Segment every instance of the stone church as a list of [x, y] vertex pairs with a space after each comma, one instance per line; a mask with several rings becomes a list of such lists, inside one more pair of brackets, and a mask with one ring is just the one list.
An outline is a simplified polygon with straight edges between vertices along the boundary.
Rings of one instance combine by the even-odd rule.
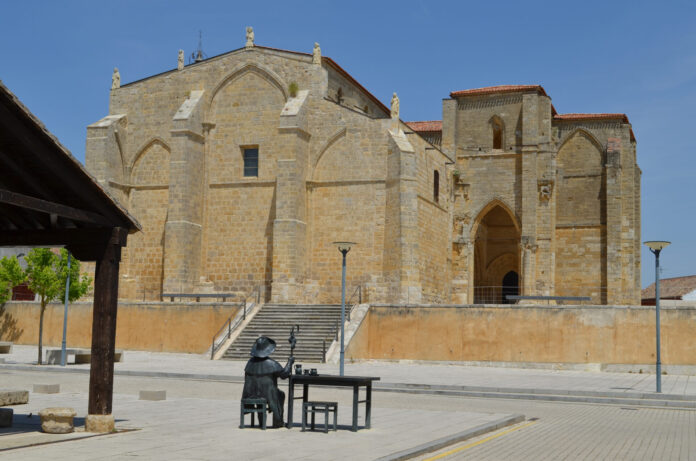
[[442, 121], [403, 122], [399, 118], [399, 100], [395, 93], [388, 108], [315, 45], [312, 54], [255, 46], [253, 32], [248, 29], [246, 47], [185, 65], [182, 51], [176, 69], [123, 85], [115, 68], [108, 116], [87, 127], [86, 166], [138, 219], [144, 231], [131, 236], [122, 261], [120, 295], [123, 299], [158, 300], [163, 293], [248, 293], [260, 286], [266, 301], [289, 303], [340, 302], [341, 255], [333, 241], [355, 242], [347, 257], [347, 297], [359, 286], [369, 302], [462, 304], [508, 302], [506, 294], [537, 296], [589, 296], [595, 304], [640, 304], [640, 170], [636, 162], [636, 140], [625, 114], [559, 114], [540, 85], [513, 85], [454, 91], [443, 102]]

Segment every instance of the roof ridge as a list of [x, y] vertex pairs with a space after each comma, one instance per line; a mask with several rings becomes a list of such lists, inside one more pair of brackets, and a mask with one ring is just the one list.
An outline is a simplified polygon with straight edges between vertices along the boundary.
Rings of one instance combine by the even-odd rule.
[[500, 85], [454, 91], [450, 93], [450, 97], [468, 96], [499, 93], [518, 92], [534, 90], [547, 97], [548, 95], [542, 86], [538, 84], [524, 84], [522, 85]]

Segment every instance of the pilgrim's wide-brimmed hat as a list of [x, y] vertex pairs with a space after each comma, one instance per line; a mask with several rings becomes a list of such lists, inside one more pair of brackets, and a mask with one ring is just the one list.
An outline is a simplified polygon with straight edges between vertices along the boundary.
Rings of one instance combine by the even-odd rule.
[[259, 358], [265, 358], [274, 352], [276, 346], [276, 342], [270, 338], [265, 336], [260, 336], [255, 342], [252, 347], [251, 352], [251, 356]]

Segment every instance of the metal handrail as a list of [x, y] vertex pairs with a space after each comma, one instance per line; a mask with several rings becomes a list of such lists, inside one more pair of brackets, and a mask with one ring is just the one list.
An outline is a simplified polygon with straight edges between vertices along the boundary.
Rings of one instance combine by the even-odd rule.
[[605, 304], [608, 293], [607, 288], [602, 286], [577, 286], [557, 285], [554, 287], [549, 287], [546, 291], [540, 290], [530, 290], [530, 292], [525, 293], [522, 287], [516, 286], [500, 286], [476, 286], [473, 290], [473, 304], [515, 304], [519, 301], [554, 301], [564, 304], [568, 302], [572, 302], [580, 304]]
[[[350, 322], [351, 320], [351, 315], [353, 311], [357, 305], [362, 304], [362, 285], [358, 285], [354, 291], [346, 304], [351, 306], [347, 313], [347, 321]], [[356, 293], [358, 294], [358, 302], [354, 304], [352, 302], [355, 297]]]
[[[238, 313], [231, 315], [213, 337], [211, 347], [211, 360], [213, 360], [215, 354], [220, 348], [224, 342], [230, 338], [232, 333], [240, 324], [246, 320], [247, 312], [251, 312], [255, 306], [260, 303], [260, 297], [261, 287], [259, 284], [250, 294], [246, 296], [242, 302], [242, 317], [240, 320]], [[247, 310], [247, 301], [255, 295], [255, 302], [251, 304]], [[220, 338], [220, 336], [223, 332], [227, 327], [227, 333], [224, 337]], [[216, 339], [220, 339], [219, 340], [216, 345]]]

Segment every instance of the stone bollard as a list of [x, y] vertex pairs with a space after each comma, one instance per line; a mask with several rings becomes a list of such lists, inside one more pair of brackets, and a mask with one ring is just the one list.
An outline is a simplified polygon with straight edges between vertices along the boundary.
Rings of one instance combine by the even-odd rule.
[[74, 431], [73, 417], [77, 414], [73, 408], [61, 407], [51, 407], [39, 411], [39, 415], [41, 420], [41, 425], [42, 431], [48, 433], [61, 434], [70, 433]]
[[146, 400], [155, 401], [166, 400], [166, 390], [140, 390], [139, 393], [139, 400]]
[[90, 414], [86, 416], [85, 423], [85, 432], [102, 433], [109, 433], [115, 431], [115, 421], [113, 415]]
[[33, 384], [33, 392], [35, 393], [52, 394], [60, 392], [60, 384]]

